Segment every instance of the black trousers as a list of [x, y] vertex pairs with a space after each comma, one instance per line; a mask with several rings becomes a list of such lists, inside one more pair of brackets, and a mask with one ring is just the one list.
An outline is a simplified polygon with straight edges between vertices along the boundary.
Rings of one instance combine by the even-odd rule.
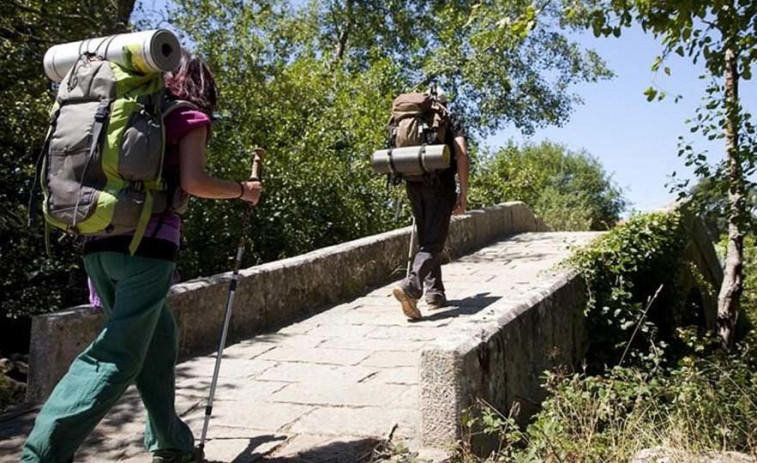
[[406, 182], [406, 189], [417, 227], [417, 240], [419, 248], [413, 260], [409, 277], [404, 280], [402, 285], [404, 290], [413, 298], [420, 298], [425, 291], [428, 296], [432, 294], [443, 294], [445, 290], [442, 279], [440, 258], [448, 235], [452, 209], [456, 201], [456, 193], [454, 177], [440, 177], [431, 182]]

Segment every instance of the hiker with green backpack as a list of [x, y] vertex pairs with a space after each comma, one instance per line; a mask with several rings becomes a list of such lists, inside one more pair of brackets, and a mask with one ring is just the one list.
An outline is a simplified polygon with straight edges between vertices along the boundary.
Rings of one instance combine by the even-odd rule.
[[[412, 259], [409, 275], [393, 290], [393, 295], [401, 304], [402, 311], [409, 319], [416, 320], [422, 317], [417, 302], [425, 294], [425, 300], [430, 310], [443, 308], [447, 302], [441, 269], [441, 255], [447, 238], [451, 215], [464, 213], [467, 206], [469, 167], [466, 132], [461, 122], [447, 109], [447, 98], [443, 91], [435, 85], [425, 93], [413, 93], [400, 95], [394, 100], [392, 114], [387, 128], [390, 149], [421, 145], [418, 157], [421, 165], [425, 162], [423, 158], [427, 146], [431, 148], [440, 144], [447, 145], [452, 156], [449, 168], [427, 172], [424, 166], [422, 175], [404, 175], [407, 193], [417, 229], [418, 251]], [[457, 188], [456, 176], [459, 182], [459, 192]]]
[[166, 303], [179, 246], [183, 212], [189, 196], [216, 199], [239, 199], [256, 205], [263, 189], [259, 181], [236, 182], [214, 178], [205, 171], [205, 150], [218, 92], [211, 72], [200, 59], [183, 51], [178, 69], [161, 75], [140, 73], [116, 63], [84, 54], [61, 83], [52, 112], [52, 122], [43, 153], [40, 177], [44, 194], [43, 210], [48, 224], [84, 237], [84, 266], [102, 303], [105, 316], [103, 329], [89, 346], [77, 356], [40, 411], [24, 447], [21, 462], [70, 462], [79, 446], [130, 385], [135, 383], [148, 414], [144, 441], [155, 462], [193, 462], [194, 438], [188, 426], [178, 417], [174, 403], [178, 335], [175, 320]]

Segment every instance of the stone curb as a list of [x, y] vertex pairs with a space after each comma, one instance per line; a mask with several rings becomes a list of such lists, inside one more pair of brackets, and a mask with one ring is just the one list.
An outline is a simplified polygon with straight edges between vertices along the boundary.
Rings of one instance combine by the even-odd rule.
[[[425, 348], [421, 355], [420, 365], [421, 391], [420, 405], [421, 413], [421, 445], [450, 451], [463, 436], [462, 424], [464, 411], [474, 404], [477, 399], [483, 399], [505, 415], [517, 401], [521, 410], [518, 420], [522, 422], [530, 416], [532, 405], [541, 401], [543, 394], [540, 383], [540, 375], [551, 366], [572, 364], [582, 359], [586, 342], [582, 314], [585, 302], [584, 284], [571, 269], [554, 272], [546, 279], [544, 284], [532, 289], [519, 300], [500, 300], [486, 310], [492, 318], [484, 320], [473, 328], [461, 332], [455, 337], [437, 341]], [[549, 357], [560, 351], [553, 359]]]

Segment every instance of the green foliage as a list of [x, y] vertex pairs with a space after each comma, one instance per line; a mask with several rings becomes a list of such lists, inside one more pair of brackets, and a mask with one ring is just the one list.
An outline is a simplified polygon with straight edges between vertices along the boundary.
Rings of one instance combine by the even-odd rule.
[[[297, 6], [275, 0], [254, 3], [253, 7], [226, 0], [186, 0], [177, 3], [171, 14], [175, 26], [186, 33], [214, 71], [221, 89], [221, 111], [228, 117], [215, 128], [209, 154], [211, 170], [219, 176], [244, 177], [247, 166], [246, 154], [253, 144], [269, 148], [265, 177], [266, 193], [262, 205], [256, 209], [249, 255], [259, 262], [285, 257], [396, 227], [390, 206], [394, 201], [385, 187], [385, 180], [371, 173], [368, 154], [384, 144], [384, 127], [393, 96], [412, 88], [421, 89], [433, 79], [443, 82], [448, 93], [458, 96], [452, 109], [468, 118], [468, 126], [474, 133], [490, 130], [509, 120], [521, 126], [554, 122], [565, 116], [573, 98], [566, 92], [571, 82], [596, 79], [606, 73], [600, 62], [583, 54], [570, 43], [570, 52], [555, 45], [549, 53], [563, 82], [558, 86], [538, 76], [539, 63], [526, 70], [534, 81], [529, 87], [513, 79], [511, 95], [499, 87], [486, 88], [486, 96], [517, 97], [520, 104], [544, 109], [519, 115], [512, 109], [482, 107], [484, 84], [453, 69], [433, 63], [450, 53], [474, 67], [480, 63], [456, 54], [463, 43], [474, 42], [477, 24], [459, 32], [453, 25], [468, 20], [468, 4], [442, 4], [430, 1], [392, 2], [379, 6], [371, 2], [353, 1], [312, 2]], [[239, 227], [239, 205], [194, 201], [185, 229], [186, 244], [180, 267], [185, 278], [224, 270]], [[521, 30], [522, 38], [504, 46], [513, 56], [526, 52], [524, 41], [547, 42]], [[527, 12], [526, 5], [506, 6], [495, 4], [477, 12], [486, 15]], [[532, 29], [560, 35], [561, 27], [553, 22]], [[551, 100], [534, 101], [538, 95], [550, 95]], [[511, 34], [505, 27], [494, 35]]]
[[[703, 178], [690, 189], [689, 194], [693, 200], [698, 214], [704, 221], [712, 240], [717, 241], [726, 236], [728, 231], [728, 196], [727, 185], [713, 178]], [[750, 211], [747, 230], [750, 234], [757, 231], [755, 213], [757, 209], [757, 190], [753, 185], [749, 191], [746, 200], [748, 210]], [[746, 249], [750, 249], [747, 244]]]
[[464, 463], [479, 461], [476, 454], [481, 452], [475, 447], [476, 442], [497, 440], [496, 448], [490, 452], [484, 461], [508, 461], [518, 459], [521, 451], [521, 446], [526, 436], [517, 423], [515, 417], [517, 410], [511, 410], [510, 414], [505, 415], [497, 411], [489, 404], [479, 399], [474, 405], [464, 411], [462, 421], [463, 438], [456, 453], [456, 459]]
[[579, 99], [569, 91], [574, 84], [611, 77], [610, 73], [595, 53], [582, 49], [568, 37], [574, 26], [562, 20], [561, 2], [549, 2], [537, 9], [530, 1], [500, 1], [476, 4], [461, 1], [443, 2], [433, 0], [395, 1], [378, 3], [361, 0], [312, 1], [298, 6], [282, 0], [270, 0], [248, 4], [226, 0], [183, 0], [176, 2], [180, 7], [170, 13], [176, 23], [205, 52], [211, 48], [241, 57], [242, 61], [224, 60], [229, 67], [253, 66], [265, 73], [303, 58], [318, 59], [331, 69], [342, 68], [352, 75], [371, 69], [377, 61], [390, 60], [402, 89], [424, 90], [431, 81], [438, 81], [456, 101], [456, 108], [474, 132], [485, 133], [510, 122], [527, 132], [546, 124], [559, 124], [567, 120], [571, 108]]
[[[290, 256], [396, 227], [387, 203], [389, 199], [384, 179], [372, 174], [367, 153], [383, 143], [383, 132], [376, 129], [375, 120], [381, 120], [393, 88], [380, 66], [352, 78], [343, 77], [342, 71], [336, 71], [336, 80], [315, 60], [301, 59], [286, 68], [258, 92], [249, 94], [249, 81], [228, 79], [223, 73], [218, 73], [224, 96], [223, 111], [233, 115], [248, 105], [256, 113], [251, 117], [241, 113], [216, 126], [209, 153], [210, 169], [220, 176], [243, 178], [248, 173], [249, 163], [246, 149], [251, 141], [269, 148], [264, 170], [266, 192], [263, 202], [254, 212], [251, 255], [258, 261], [267, 261]], [[228, 265], [225, 258], [231, 250], [239, 229], [240, 204], [196, 200], [187, 217], [185, 235], [187, 242], [181, 263], [185, 273], [191, 276], [224, 270]], [[279, 102], [274, 104], [250, 102], [250, 98], [263, 98]]]
[[[181, 0], [169, 2], [169, 24], [210, 63], [220, 85], [222, 120], [215, 124], [209, 150], [209, 168], [220, 177], [243, 179], [248, 176], [250, 148], [257, 145], [269, 149], [265, 172], [266, 191], [262, 204], [254, 211], [247, 265], [293, 255], [395, 227], [390, 193], [384, 188], [384, 180], [372, 174], [368, 163], [370, 152], [384, 145], [384, 127], [392, 98], [403, 90], [423, 90], [431, 81], [439, 81], [456, 100], [452, 109], [466, 118], [469, 129], [478, 136], [510, 122], [527, 132], [540, 125], [564, 123], [577, 99], [571, 92], [573, 84], [607, 78], [610, 74], [596, 54], [583, 50], [568, 37], [574, 26], [561, 20], [562, 10], [555, 4], [538, 10], [528, 1], [483, 3], [424, 1], [380, 3], [354, 0], [295, 2], [284, 1]], [[52, 91], [40, 68], [43, 53], [49, 45], [122, 30], [135, 4], [134, 0], [111, 1], [112, 9], [87, 0], [66, 0], [53, 3], [36, 0], [12, 0], [0, 6], [0, 59], [6, 76], [0, 89], [4, 118], [0, 123], [3, 149], [0, 168], [5, 180], [0, 188], [3, 239], [0, 254], [5, 264], [0, 280], [4, 316], [20, 316], [49, 311], [84, 301], [84, 275], [75, 250], [67, 243], [57, 246], [53, 260], [44, 256], [41, 225], [27, 231], [24, 222], [26, 193], [31, 189], [35, 161], [44, 133]], [[178, 264], [184, 279], [226, 270], [240, 230], [242, 203], [194, 201], [185, 220], [183, 251]], [[138, 21], [140, 28], [167, 25], [144, 17]], [[148, 2], [139, 2], [138, 11], [144, 11]]]
[[688, 359], [681, 365], [668, 371], [652, 373], [640, 369], [616, 367], [605, 376], [589, 376], [582, 374], [563, 376], [551, 374], [547, 376], [546, 385], [550, 397], [527, 432], [529, 445], [527, 453], [537, 461], [628, 461], [643, 448], [663, 447], [674, 452], [675, 460], [685, 460], [685, 456], [726, 449], [740, 451], [753, 455], [757, 454], [757, 405], [754, 400], [757, 395], [757, 358], [746, 350], [740, 350], [733, 357]]
[[685, 231], [678, 213], [665, 213], [661, 212], [635, 216], [626, 223], [612, 230], [598, 239], [590, 246], [578, 250], [571, 258], [569, 264], [575, 267], [585, 279], [589, 298], [586, 311], [590, 340], [589, 361], [594, 369], [618, 364], [628, 344], [632, 341], [629, 360], [656, 362], [660, 356], [659, 349], [664, 348], [667, 340], [660, 337], [660, 328], [666, 326], [673, 315], [682, 312], [685, 301], [685, 295], [680, 294], [679, 284], [684, 266], [682, 255], [685, 242]]
[[[605, 235], [573, 260], [588, 280], [592, 300], [588, 315], [601, 313], [596, 308], [605, 305], [612, 308], [604, 313], [608, 322], [589, 322], [590, 356], [597, 360], [597, 351], [612, 350], [607, 370], [575, 372], [560, 370], [546, 373], [544, 383], [548, 396], [525, 430], [519, 429], [511, 419], [498, 413], [485, 404], [473, 407], [462, 424], [469, 438], [479, 435], [496, 436], [501, 448], [484, 459], [474, 454], [469, 441], [463, 443], [457, 461], [466, 463], [481, 462], [532, 462], [629, 461], [643, 448], [663, 448], [672, 461], [697, 461], [708, 454], [725, 450], [738, 451], [757, 458], [757, 332], [754, 328], [757, 317], [757, 253], [752, 236], [747, 239], [745, 292], [742, 297], [743, 323], [738, 342], [729, 353], [717, 348], [720, 340], [712, 333], [703, 333], [689, 327], [679, 328], [674, 335], [689, 348], [682, 354], [669, 349], [657, 351], [651, 362], [636, 361], [617, 366], [621, 345], [597, 336], [597, 332], [612, 331], [616, 341], [630, 338], [629, 329], [618, 329], [623, 323], [636, 324], [641, 318], [641, 300], [647, 296], [650, 288], [659, 283], [671, 284], [681, 264], [666, 261], [681, 253], [680, 220], [675, 214], [651, 214], [636, 217]], [[638, 343], [635, 350], [640, 354], [647, 350], [643, 344], [654, 342], [651, 335], [656, 326], [649, 324], [649, 330], [641, 336], [646, 342]], [[680, 304], [680, 298], [670, 298], [663, 304], [659, 296], [655, 303], [667, 311]]]
[[[730, 347], [733, 343], [740, 298], [743, 288], [743, 237], [752, 220], [748, 193], [755, 188], [754, 175], [757, 170], [757, 126], [739, 96], [739, 85], [742, 80], [750, 80], [757, 55], [757, 3], [746, 0], [714, 0], [681, 2], [673, 0], [591, 0], [584, 2], [575, 2], [568, 13], [592, 28], [596, 36], [612, 34], [619, 37], [622, 28], [637, 23], [663, 41], [663, 53], [654, 62], [651, 69], [658, 71], [668, 56], [674, 53], [682, 57], [689, 57], [694, 65], [701, 59], [708, 72], [699, 78], [711, 80], [695, 119], [688, 122], [692, 133], [699, 133], [709, 140], [724, 139], [727, 156], [711, 166], [706, 151], [699, 151], [683, 137], [679, 137], [679, 157], [683, 158], [687, 167], [693, 167], [696, 176], [716, 183], [719, 190], [729, 192], [727, 212], [730, 241], [724, 267], [724, 276], [718, 304], [719, 318], [719, 332], [724, 346]], [[664, 99], [665, 93], [650, 87], [645, 93], [648, 101]], [[687, 196], [688, 179], [676, 183], [681, 197]], [[669, 75], [671, 70], [664, 66], [663, 71]]]
[[635, 454], [644, 448], [664, 448], [673, 457], [671, 461], [692, 461], [692, 456], [725, 450], [739, 451], [757, 457], [757, 404], [754, 399], [757, 395], [757, 357], [742, 346], [734, 355], [712, 358], [688, 359], [681, 365], [673, 369], [651, 373], [639, 368], [616, 367], [604, 375], [548, 373], [544, 382], [549, 396], [526, 430], [522, 432], [509, 421], [501, 419], [486, 431], [499, 437], [502, 447], [485, 460], [463, 450], [457, 461], [467, 462], [526, 462], [630, 461]]
[[[691, 58], [694, 64], [702, 59], [712, 76], [721, 77], [725, 74], [725, 52], [727, 48], [733, 49], [738, 55], [740, 75], [748, 81], [751, 77], [751, 67], [757, 57], [753, 50], [757, 44], [756, 31], [757, 5], [753, 2], [741, 0], [713, 0], [690, 2], [670, 0], [590, 0], [585, 2], [574, 2], [568, 15], [584, 20], [586, 26], [591, 28], [596, 36], [620, 35], [622, 27], [628, 27], [637, 22], [646, 30], [661, 38], [664, 48], [664, 55], [654, 61], [653, 70], [663, 69], [666, 74], [670, 74], [670, 70], [662, 66], [665, 56], [672, 54]], [[654, 99], [658, 94], [653, 89], [647, 93]]]
[[470, 202], [473, 207], [495, 204], [510, 200], [521, 200], [528, 204], [555, 230], [606, 230], [615, 225], [626, 204], [621, 192], [596, 159], [583, 152], [575, 153], [563, 146], [547, 142], [536, 145], [517, 146], [512, 143], [493, 154], [480, 159], [471, 183]]
[[0, 412], [4, 411], [8, 406], [16, 402], [8, 378], [4, 374], [0, 374]]

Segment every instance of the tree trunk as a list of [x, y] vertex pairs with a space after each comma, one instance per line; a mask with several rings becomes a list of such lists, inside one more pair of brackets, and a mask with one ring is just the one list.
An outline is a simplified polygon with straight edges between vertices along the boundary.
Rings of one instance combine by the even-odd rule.
[[728, 242], [723, 281], [718, 298], [718, 330], [723, 346], [727, 349], [733, 345], [741, 295], [743, 291], [743, 256], [745, 200], [743, 171], [742, 170], [738, 138], [740, 123], [738, 99], [738, 86], [739, 80], [736, 55], [732, 47], [727, 47], [725, 54], [725, 115], [726, 119], [725, 132], [729, 193]]
[[352, 26], [353, 2], [355, 0], [346, 0], [344, 16], [345, 18], [345, 22], [339, 30], [336, 46], [334, 47], [333, 62], [341, 62], [346, 51], [347, 47], [347, 43], [350, 36]]

